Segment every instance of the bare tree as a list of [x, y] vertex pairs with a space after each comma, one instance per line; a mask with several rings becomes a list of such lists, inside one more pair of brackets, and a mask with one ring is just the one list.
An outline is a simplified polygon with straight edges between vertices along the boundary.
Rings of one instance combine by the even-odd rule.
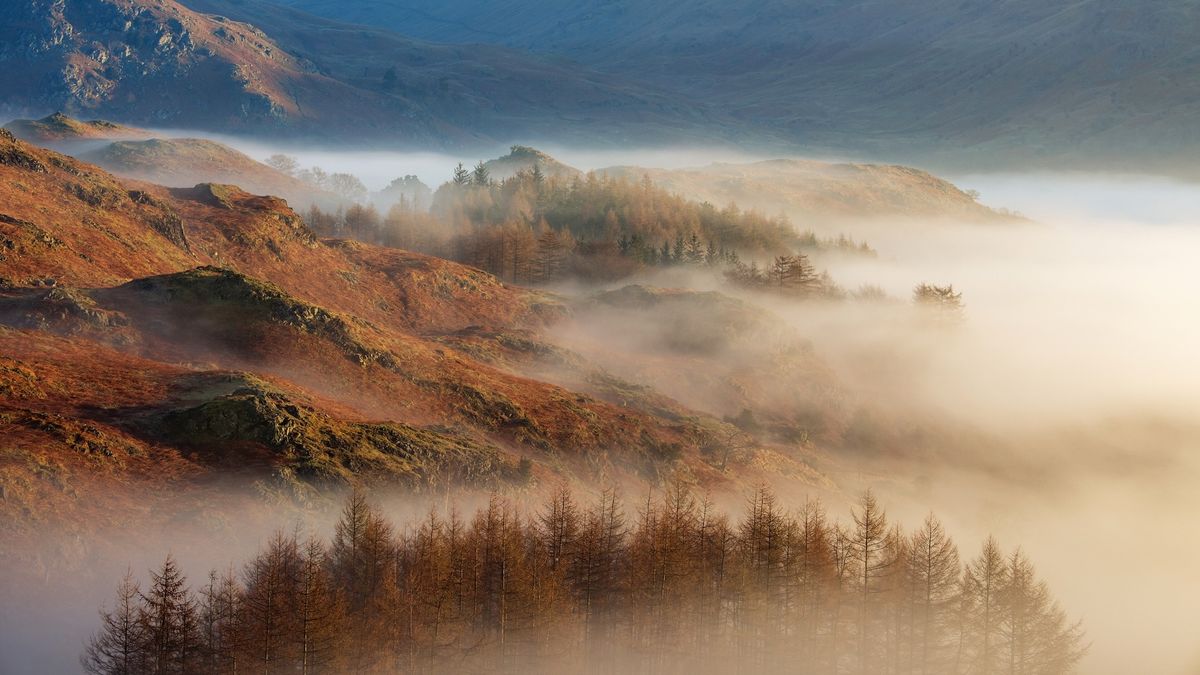
[[140, 612], [139, 603], [140, 594], [138, 585], [131, 572], [127, 572], [117, 590], [115, 605], [111, 611], [101, 611], [101, 629], [90, 638], [80, 662], [85, 671], [94, 675], [139, 675], [148, 671], [145, 644], [144, 625], [139, 619]]

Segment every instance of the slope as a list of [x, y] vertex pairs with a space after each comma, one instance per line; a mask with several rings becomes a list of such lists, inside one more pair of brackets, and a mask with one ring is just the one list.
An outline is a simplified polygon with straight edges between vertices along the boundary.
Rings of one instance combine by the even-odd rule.
[[[389, 32], [342, 25], [263, 3], [194, 3], [204, 11], [226, 10], [231, 18], [194, 11], [173, 0], [68, 0], [63, 3], [21, 0], [0, 6], [0, 43], [14, 46], [0, 53], [0, 85], [6, 92], [6, 107], [33, 110], [51, 108], [143, 125], [338, 140], [354, 139], [365, 146], [384, 139], [393, 146], [477, 143], [492, 136], [604, 128], [619, 134], [664, 132], [693, 125], [694, 111], [613, 77], [495, 47], [471, 48], [438, 46], [410, 40]], [[259, 27], [233, 20], [251, 17]]]
[[637, 180], [644, 175], [662, 188], [691, 199], [721, 205], [733, 203], [745, 208], [754, 208], [766, 213], [785, 213], [795, 222], [807, 227], [834, 226], [851, 221], [888, 219], [952, 220], [970, 222], [997, 221], [1007, 217], [979, 203], [972, 196], [945, 180], [923, 171], [906, 166], [827, 162], [781, 159], [742, 164], [717, 163], [701, 167], [669, 170], [634, 167], [614, 167], [601, 170], [601, 174]]
[[74, 119], [59, 111], [46, 117], [36, 120], [22, 119], [14, 120], [3, 126], [19, 138], [38, 145], [53, 146], [92, 141], [141, 140], [150, 138], [152, 134], [148, 131], [116, 124], [103, 120], [82, 121]]
[[697, 0], [676, 3], [580, 0], [549, 4], [530, 0], [484, 2], [281, 0], [290, 5], [329, 17], [401, 30], [416, 37], [451, 42], [500, 44], [563, 56], [622, 76], [639, 78], [719, 105], [740, 119], [807, 145], [913, 160], [917, 155], [954, 166], [1075, 166], [1101, 163], [1108, 168], [1165, 170], [1196, 175], [1188, 160], [1200, 143], [1194, 124], [1199, 98], [1195, 74], [1200, 55], [1194, 36], [1200, 25], [1200, 8], [1188, 3], [1088, 0], [1066, 3], [924, 0], [904, 3], [765, 0], [748, 4]]
[[[478, 356], [489, 349], [546, 352], [546, 327], [565, 320], [566, 310], [555, 298], [503, 285], [488, 274], [433, 258], [350, 242], [317, 240], [282, 201], [211, 183], [181, 190], [121, 181], [77, 160], [29, 146], [0, 132], [0, 185], [4, 186], [0, 241], [5, 263], [0, 295], [0, 330], [13, 366], [0, 374], [0, 403], [19, 416], [58, 415], [68, 425], [94, 425], [103, 432], [149, 444], [201, 475], [218, 476], [231, 468], [248, 480], [270, 479], [288, 494], [307, 494], [313, 481], [370, 481], [415, 486], [518, 484], [554, 476], [585, 477], [601, 470], [614, 479], [643, 480], [682, 468], [702, 484], [725, 485], [732, 480], [702, 452], [703, 439], [728, 425], [659, 397], [618, 404], [601, 391], [572, 390]], [[129, 396], [111, 402], [94, 393], [124, 368], [143, 373], [120, 386]], [[22, 443], [9, 448], [19, 464], [31, 449]], [[800, 465], [781, 453], [775, 464]], [[475, 335], [471, 349], [455, 336]], [[578, 372], [599, 372], [598, 367], [580, 363]], [[94, 373], [92, 363], [115, 364]]]
[[296, 207], [304, 207], [315, 203], [330, 208], [340, 203], [337, 196], [314, 187], [253, 159], [230, 147], [212, 140], [183, 138], [163, 139], [156, 138], [142, 141], [119, 141], [79, 154], [80, 158], [124, 177], [149, 181], [171, 187], [190, 187], [200, 183], [217, 183], [234, 184], [251, 193], [280, 196]]

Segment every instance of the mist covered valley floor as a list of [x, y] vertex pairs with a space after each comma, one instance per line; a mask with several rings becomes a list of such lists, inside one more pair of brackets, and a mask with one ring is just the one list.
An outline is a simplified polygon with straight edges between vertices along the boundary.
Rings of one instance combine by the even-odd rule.
[[[604, 485], [621, 490], [632, 518], [647, 493], [680, 476], [737, 519], [755, 485], [768, 482], [790, 510], [816, 495], [843, 515], [865, 487], [873, 488], [895, 519], [912, 527], [933, 509], [969, 559], [988, 533], [1028, 554], [1071, 618], [1082, 618], [1092, 648], [1078, 669], [1086, 673], [1194, 672], [1200, 651], [1184, 619], [1200, 599], [1191, 580], [1199, 552], [1179, 536], [1195, 511], [1197, 375], [1192, 264], [1200, 200], [1194, 187], [1150, 180], [1088, 176], [967, 176], [953, 182], [979, 190], [983, 204], [1017, 210], [1031, 221], [986, 223], [877, 218], [814, 224], [821, 237], [845, 235], [870, 244], [873, 257], [812, 249], [811, 260], [849, 294], [868, 284], [882, 291], [839, 300], [803, 298], [742, 284], [700, 265], [650, 266], [618, 279], [558, 279], [535, 284], [504, 282], [474, 269], [397, 250], [314, 237], [286, 206], [219, 186], [168, 189], [129, 183], [21, 144], [6, 142], [3, 292], [4, 504], [10, 533], [0, 656], [8, 672], [70, 671], [126, 566], [141, 576], [171, 550], [193, 581], [254, 556], [275, 529], [297, 523], [327, 538], [346, 487], [365, 479], [397, 523], [416, 520], [432, 505], [473, 507], [492, 491], [533, 504], [565, 479], [586, 499]], [[966, 306], [960, 321], [929, 320], [909, 299], [915, 284], [954, 284]], [[312, 158], [330, 167], [362, 165], [358, 159]], [[706, 164], [688, 157], [659, 163], [673, 168]], [[807, 227], [805, 213], [787, 213], [794, 227]], [[1130, 622], [1132, 615], [1164, 617], [1162, 622]], [[443, 179], [456, 163], [437, 159]], [[603, 159], [590, 168], [638, 162]]]

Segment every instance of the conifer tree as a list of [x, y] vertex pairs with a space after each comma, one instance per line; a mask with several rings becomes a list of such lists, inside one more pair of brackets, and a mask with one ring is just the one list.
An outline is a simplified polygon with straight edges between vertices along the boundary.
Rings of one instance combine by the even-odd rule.
[[147, 661], [148, 672], [158, 675], [193, 672], [200, 660], [201, 641], [196, 611], [196, 604], [187, 587], [186, 580], [172, 556], [167, 555], [161, 568], [152, 572], [150, 587], [140, 595], [141, 601], [139, 616], [143, 646]]
[[127, 572], [118, 588], [114, 608], [110, 611], [101, 611], [101, 628], [89, 639], [80, 663], [86, 672], [92, 675], [140, 675], [149, 672], [143, 623], [140, 619], [141, 612], [139, 606], [140, 594], [138, 586], [131, 572]]

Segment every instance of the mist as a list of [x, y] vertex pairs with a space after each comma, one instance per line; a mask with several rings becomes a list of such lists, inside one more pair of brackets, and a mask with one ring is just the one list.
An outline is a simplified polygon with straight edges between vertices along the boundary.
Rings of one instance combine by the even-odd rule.
[[[966, 303], [966, 320], [952, 331], [916, 332], [857, 307], [772, 307], [808, 335], [838, 373], [884, 403], [961, 419], [1003, 441], [1007, 457], [988, 457], [988, 464], [1021, 464], [1025, 468], [1005, 475], [957, 466], [910, 466], [885, 478], [867, 462], [846, 468], [862, 472], [864, 482], [886, 481], [916, 509], [931, 508], [953, 520], [959, 531], [994, 533], [1004, 541], [1018, 542], [1036, 559], [1069, 610], [1082, 615], [1093, 647], [1081, 668], [1086, 673], [1188, 673], [1200, 668], [1200, 644], [1188, 618], [1200, 601], [1194, 573], [1200, 561], [1200, 545], [1180, 533], [1192, 531], [1200, 503], [1200, 430], [1194, 415], [1200, 400], [1200, 365], [1194, 350], [1200, 336], [1195, 297], [1200, 281], [1194, 253], [1200, 249], [1200, 186], [1147, 177], [1073, 175], [965, 176], [955, 182], [980, 191], [984, 202], [1021, 211], [1034, 222], [1010, 227], [870, 223], [855, 230], [881, 253], [878, 261], [844, 260], [829, 265], [834, 278], [848, 287], [873, 282], [901, 300], [920, 282], [953, 283]], [[989, 447], [958, 447], [962, 456], [994, 451]]]
[[[780, 491], [791, 507], [810, 494], [824, 494], [839, 512], [862, 488], [873, 487], [890, 510], [907, 524], [917, 523], [930, 509], [940, 515], [968, 558], [988, 533], [1029, 553], [1071, 617], [1082, 618], [1093, 646], [1079, 670], [1100, 675], [1135, 672], [1190, 673], [1200, 669], [1200, 643], [1188, 621], [1200, 601], [1200, 545], [1188, 537], [1200, 508], [1200, 425], [1193, 416], [1200, 405], [1200, 320], [1195, 311], [1200, 279], [1194, 252], [1200, 249], [1200, 186], [1151, 177], [1074, 174], [1002, 174], [951, 177], [958, 186], [980, 191], [982, 203], [1023, 213], [1030, 221], [996, 224], [888, 220], [848, 223], [839, 231], [870, 243], [878, 257], [822, 256], [818, 261], [843, 288], [877, 285], [891, 297], [883, 302], [796, 302], [732, 287], [715, 276], [672, 271], [606, 284], [563, 284], [550, 289], [574, 303], [628, 283], [715, 290], [766, 310], [781, 321], [767, 333], [751, 333], [708, 353], [721, 375], [761, 364], [755, 348], [784, 339], [804, 340], [837, 381], [844, 417], [866, 408], [903, 425], [948, 424], [963, 444], [949, 449], [944, 438], [897, 458], [868, 453], [817, 453], [803, 458], [835, 484], [797, 483]], [[197, 542], [224, 542], [218, 554], [193, 552], [187, 571], [194, 583], [210, 568], [244, 561], [278, 527], [291, 522], [327, 534], [333, 502], [314, 515], [279, 506], [283, 519], [230, 524], [216, 534], [166, 530], [138, 538], [139, 552], [94, 561], [91, 592], [59, 599], [42, 619], [23, 626], [4, 623], [6, 649], [68, 616], [67, 645], [42, 645], [20, 657], [0, 656], [0, 663], [26, 673], [50, 651], [69, 669], [98, 603], [106, 601], [121, 569], [147, 570], [166, 552], [186, 550]], [[689, 328], [664, 321], [665, 331], [629, 330], [587, 310], [551, 337], [631, 379], [646, 375], [646, 384], [720, 419], [738, 414], [728, 399], [646, 366], [671, 352], [661, 340]], [[437, 153], [341, 152], [174, 131], [170, 135], [207, 137], [227, 143], [259, 160], [280, 151], [296, 157], [301, 165], [357, 174], [371, 190], [381, 189], [398, 176], [414, 174], [436, 189], [456, 166], [505, 153], [506, 147], [475, 157]], [[595, 151], [542, 146], [562, 161], [585, 171], [616, 165], [674, 168], [766, 158], [704, 148]], [[953, 284], [966, 302], [964, 320], [951, 327], [925, 325], [914, 319], [910, 296], [915, 284]], [[398, 523], [449, 497], [425, 497], [386, 503]], [[597, 345], [618, 343], [605, 359]]]
[[[1200, 185], [1154, 177], [1069, 174], [1005, 174], [955, 177], [955, 184], [980, 191], [983, 203], [1021, 212], [1029, 221], [1000, 224], [876, 220], [849, 224], [844, 232], [871, 243], [878, 258], [827, 256], [819, 261], [848, 290], [869, 283], [887, 291], [889, 302], [795, 302], [731, 287], [712, 275], [675, 270], [651, 273], [637, 283], [718, 291], [771, 311], [829, 365], [854, 406], [881, 412], [892, 425], [955, 425], [958, 443], [938, 439], [899, 458], [854, 452], [815, 460], [847, 496], [872, 486], [910, 523], [931, 509], [945, 518], [964, 551], [974, 551], [988, 532], [1030, 553], [1071, 614], [1084, 619], [1092, 646], [1080, 672], [1110, 675], [1133, 672], [1190, 673], [1200, 668], [1200, 644], [1188, 617], [1200, 603], [1194, 572], [1200, 563], [1200, 544], [1178, 534], [1193, 530], [1200, 482], [1200, 362], [1193, 356], [1200, 337], [1195, 295], [1200, 283], [1194, 252], [1200, 249]], [[737, 413], [693, 379], [682, 376], [662, 380], [665, 337], [706, 333], [696, 316], [657, 309], [640, 317], [646, 324], [628, 329], [629, 316], [595, 313], [558, 337], [602, 361], [611, 348], [606, 366], [634, 381], [642, 380], [701, 410], [727, 416]], [[966, 302], [964, 321], [951, 327], [926, 325], [914, 319], [909, 297], [916, 283], [954, 284]], [[747, 367], [752, 352], [779, 340], [775, 330], [742, 338], [716, 358], [712, 379], [721, 380]], [[793, 504], [820, 488], [797, 484], [788, 496]], [[596, 289], [566, 284], [558, 290], [585, 297]]]
[[529, 144], [584, 172], [616, 166], [637, 166], [651, 168], [673, 169], [707, 165], [716, 162], [753, 162], [773, 157], [724, 146], [702, 147], [663, 146], [659, 147], [593, 148], [518, 139], [489, 147], [461, 151], [357, 150], [350, 151], [335, 147], [326, 147], [305, 142], [289, 142], [185, 129], [159, 128], [152, 130], [158, 135], [174, 138], [202, 138], [226, 144], [259, 161], [278, 153], [294, 156], [302, 167], [318, 166], [330, 173], [350, 173], [361, 179], [368, 189], [381, 190], [394, 179], [406, 175], [415, 175], [434, 189], [449, 179], [455, 166], [460, 163], [470, 167], [476, 163], [507, 154], [512, 144]]

